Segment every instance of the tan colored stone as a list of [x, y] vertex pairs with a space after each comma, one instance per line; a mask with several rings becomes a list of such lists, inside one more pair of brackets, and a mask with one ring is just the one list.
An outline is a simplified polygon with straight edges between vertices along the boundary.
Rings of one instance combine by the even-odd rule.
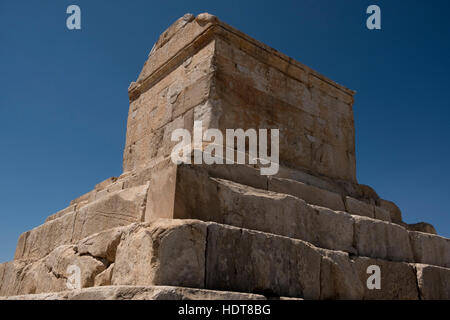
[[391, 217], [390, 212], [382, 208], [375, 206], [374, 209], [374, 218], [379, 220], [388, 221], [386, 222], [391, 222]]
[[321, 250], [322, 257], [320, 270], [321, 270], [320, 280], [321, 288], [320, 292], [321, 294], [320, 299], [325, 300], [331, 299], [336, 300], [344, 299], [345, 300], [358, 300], [363, 298], [365, 289], [364, 283], [360, 279], [357, 271], [352, 260], [350, 260], [348, 254], [339, 251]]
[[18, 289], [20, 285], [20, 278], [26, 265], [26, 263], [22, 261], [13, 261], [0, 264], [0, 297], [2, 296], [15, 295], [20, 294]]
[[117, 177], [111, 177], [99, 183], [95, 186], [95, 190], [97, 190], [97, 191], [105, 189], [107, 187], [117, 181]]
[[74, 222], [75, 224], [76, 213], [72, 212], [64, 215], [62, 217], [52, 220], [21, 235], [19, 239], [14, 258], [15, 260], [24, 259], [33, 261], [42, 258], [48, 254], [58, 246], [70, 244], [72, 240], [73, 230]]
[[216, 222], [290, 237], [307, 241], [324, 248], [342, 250], [352, 253], [356, 252], [353, 246], [353, 221], [351, 216], [344, 212], [336, 212], [320, 207], [313, 207], [305, 203], [305, 201], [288, 195], [250, 187], [227, 180], [210, 177], [206, 169], [193, 166], [178, 166], [175, 208], [173, 217], [179, 219], [197, 219]]
[[114, 268], [114, 263], [112, 263], [108, 268], [96, 276], [94, 282], [94, 286], [107, 286], [111, 285], [112, 280], [112, 276]]
[[168, 220], [160, 219], [146, 226], [137, 226], [129, 230], [124, 236], [117, 250], [112, 281], [112, 285], [176, 285], [201, 288], [204, 286], [205, 268], [205, 258], [206, 224], [198, 221], [184, 220]]
[[76, 240], [82, 239], [92, 234], [113, 228], [128, 225], [135, 222], [143, 221], [144, 216], [147, 193], [148, 186], [144, 185], [139, 187], [129, 188], [109, 195], [84, 207], [78, 212], [73, 229], [73, 239]]
[[395, 203], [386, 200], [380, 199], [380, 206], [389, 212], [391, 217], [391, 221], [395, 223], [399, 223], [402, 222], [402, 215], [401, 211]]
[[103, 259], [111, 263], [115, 261], [116, 251], [121, 239], [122, 235], [131, 228], [133, 228], [134, 225], [124, 227], [120, 227], [104, 231], [90, 236], [79, 241], [76, 245], [76, 251], [81, 255], [89, 255], [95, 257], [99, 259]]
[[[199, 104], [213, 105], [208, 117], [216, 119], [205, 126], [220, 129], [237, 127], [268, 128], [278, 128], [282, 131], [280, 154], [281, 160], [295, 166], [301, 166], [328, 176], [355, 181], [355, 170], [353, 117], [351, 108], [353, 92], [327, 79], [310, 69], [208, 15], [200, 16], [190, 21], [182, 19], [167, 30], [153, 50], [141, 73], [137, 82], [130, 86], [130, 108], [124, 164], [125, 171], [145, 166], [155, 156], [168, 156], [165, 148], [173, 146], [167, 138], [171, 127], [168, 115], [172, 111], [172, 120]], [[161, 94], [168, 98], [169, 104], [162, 105], [154, 99]], [[144, 128], [149, 122], [152, 127]], [[274, 104], [279, 108], [275, 113]], [[150, 116], [149, 121], [142, 121]]]
[[422, 264], [414, 264], [417, 274], [417, 280], [420, 293], [421, 300], [450, 300], [450, 269]]
[[359, 216], [353, 216], [355, 223], [355, 243], [358, 255], [394, 261], [398, 261], [413, 262], [413, 254], [407, 230], [400, 226], [395, 224]]
[[261, 175], [260, 170], [251, 166], [252, 165], [234, 164], [230, 165], [224, 164], [214, 164], [212, 165], [207, 165], [201, 166], [203, 169], [207, 170], [210, 177], [218, 178], [233, 181], [237, 183], [260, 189], [267, 190], [268, 186], [268, 181], [267, 176]]
[[374, 218], [374, 207], [371, 205], [359, 200], [347, 196], [346, 198], [345, 196], [345, 203], [346, 211], [354, 215], [370, 217], [368, 218]]
[[83, 202], [89, 202], [94, 200], [95, 198], [96, 190], [92, 190], [87, 193], [71, 201], [70, 204], [71, 205], [79, 204]]
[[58, 247], [42, 259], [29, 263], [14, 261], [6, 265], [6, 272], [1, 286], [0, 295], [9, 295], [30, 294], [46, 292], [54, 292], [67, 290], [67, 280], [68, 276], [67, 271], [68, 266], [73, 265], [79, 267], [81, 272], [81, 286], [84, 287], [94, 286], [94, 277], [105, 269], [105, 264], [94, 257], [86, 255], [78, 255], [73, 246], [67, 245]]
[[144, 185], [112, 193], [101, 199], [93, 202], [83, 207], [78, 211], [66, 214], [59, 218], [50, 221], [24, 234], [19, 238], [19, 242], [16, 250], [15, 259], [19, 259], [36, 260], [42, 258], [59, 246], [73, 243], [90, 235], [113, 228], [127, 225], [137, 222], [143, 221], [147, 192], [147, 186]]
[[435, 229], [431, 224], [423, 222], [419, 222], [421, 223], [409, 224], [408, 223], [405, 227], [409, 230], [411, 231], [415, 231], [432, 234], [437, 235], [437, 233]]
[[449, 239], [435, 235], [419, 232], [413, 231], [409, 232], [412, 247], [414, 255], [414, 261], [418, 263], [427, 264], [445, 267], [450, 267], [450, 239]]
[[341, 196], [338, 194], [293, 180], [269, 177], [269, 190], [281, 193], [290, 194], [306, 201], [307, 203], [324, 207], [340, 211], [345, 211], [345, 209]]
[[[138, 286], [105, 286], [99, 287], [87, 288], [75, 291], [67, 291], [56, 293], [47, 293], [7, 297], [6, 300], [265, 300], [266, 298], [262, 295], [225, 291], [221, 291], [169, 286], [150, 286], [146, 287]], [[285, 300], [282, 296], [280, 299]]]
[[298, 181], [308, 185], [315, 186], [315, 187], [339, 194], [342, 194], [346, 192], [346, 189], [342, 187], [342, 186], [331, 179], [328, 179], [324, 177], [318, 177], [308, 173], [300, 169], [295, 169], [287, 167], [280, 165], [279, 171], [274, 177], [278, 178], [287, 179]]
[[354, 240], [354, 220], [352, 216], [345, 212], [338, 212], [325, 208], [316, 206], [312, 206], [316, 212], [313, 225], [309, 227], [311, 233], [315, 235], [311, 243], [319, 247], [334, 250], [339, 250], [354, 254], [356, 251]]
[[[363, 257], [354, 257], [354, 267], [358, 274], [360, 280], [364, 286], [364, 300], [417, 300], [419, 297], [416, 281], [416, 276], [413, 267], [406, 263], [398, 262], [394, 262], [378, 259], [374, 259]], [[381, 289], [373, 289], [371, 290], [367, 288], [367, 279], [371, 276], [367, 272], [367, 268], [372, 265], [376, 265], [380, 268], [381, 276]]]
[[206, 284], [207, 288], [257, 293], [263, 293], [267, 295], [272, 295], [318, 299], [320, 295], [320, 255], [314, 247], [303, 241], [290, 239], [285, 237], [222, 225], [212, 224], [208, 226], [208, 234], [206, 258]]
[[67, 290], [67, 268], [71, 265], [79, 267], [81, 272], [81, 287], [89, 287], [94, 285], [94, 280], [97, 274], [101, 273], [105, 268], [105, 264], [93, 257], [86, 255], [81, 256], [76, 253], [73, 246], [60, 246], [54, 250], [46, 257], [29, 265], [24, 270], [24, 275], [21, 279], [18, 293], [23, 294], [29, 294], [47, 292], [53, 292]]
[[45, 221], [46, 222], [48, 222], [56, 219], [65, 215], [65, 214], [72, 213], [74, 212], [76, 208], [76, 204], [73, 204], [66, 208], [62, 210], [61, 210], [54, 214], [48, 217]]

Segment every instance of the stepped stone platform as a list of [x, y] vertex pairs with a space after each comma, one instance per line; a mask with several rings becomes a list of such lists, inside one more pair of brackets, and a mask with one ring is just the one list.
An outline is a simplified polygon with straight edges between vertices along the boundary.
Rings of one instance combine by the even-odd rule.
[[[19, 238], [14, 260], [0, 264], [0, 299], [328, 299], [450, 299], [450, 239], [439, 236], [431, 225], [426, 223], [406, 224], [398, 207], [392, 202], [380, 198], [372, 188], [357, 183], [352, 105], [354, 92], [218, 20], [215, 16], [205, 13], [195, 16], [188, 14], [179, 19], [160, 36], [138, 78], [128, 89], [130, 102], [122, 175], [100, 182], [93, 190], [70, 202], [68, 207], [48, 217], [42, 225], [24, 233]], [[279, 172], [271, 176], [261, 175], [261, 165], [230, 164], [174, 164], [169, 157], [176, 142], [171, 141], [171, 133], [178, 127], [193, 131], [194, 121], [202, 121], [203, 128], [232, 129], [280, 129]], [[81, 289], [67, 290], [68, 268], [71, 264], [80, 267]], [[369, 289], [367, 267], [377, 265], [381, 272], [381, 289]]]

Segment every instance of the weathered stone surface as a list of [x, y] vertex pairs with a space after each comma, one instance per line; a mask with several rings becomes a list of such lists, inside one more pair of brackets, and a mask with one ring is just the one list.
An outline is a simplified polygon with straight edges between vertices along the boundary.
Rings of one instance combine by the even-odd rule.
[[314, 223], [307, 228], [316, 236], [310, 242], [319, 247], [328, 249], [344, 251], [350, 253], [356, 253], [356, 250], [354, 240], [354, 220], [352, 216], [345, 212], [338, 212], [325, 208], [316, 206], [312, 206], [316, 212], [314, 219], [313, 218]]
[[[416, 280], [416, 275], [413, 267], [406, 263], [398, 262], [394, 262], [378, 259], [374, 259], [363, 257], [356, 257], [353, 262], [356, 271], [358, 272], [360, 281], [363, 283], [365, 289], [363, 299], [368, 300], [417, 300], [419, 297]], [[372, 265], [379, 266], [381, 274], [381, 289], [375, 289], [369, 290], [366, 284], [368, 279], [371, 274], [367, 274], [367, 268]]]
[[361, 216], [365, 216], [370, 218], [374, 218], [375, 217], [373, 205], [368, 204], [362, 201], [347, 196], [346, 198], [345, 196], [345, 205], [346, 211], [352, 214]]
[[102, 286], [107, 286], [111, 285], [112, 281], [112, 276], [114, 269], [114, 263], [112, 263], [107, 269], [100, 273], [95, 277], [94, 284], [95, 287]]
[[[340, 252], [327, 250], [320, 250], [323, 256], [321, 266], [321, 299], [344, 299], [387, 300], [414, 300], [418, 299], [415, 270], [408, 263], [394, 262], [378, 259], [373, 259], [365, 257], [355, 257], [349, 258], [348, 254]], [[367, 270], [369, 266], [379, 266], [381, 274], [381, 289], [369, 289], [367, 285], [367, 281], [371, 275]]]
[[14, 295], [18, 294], [18, 289], [21, 285], [20, 278], [24, 268], [26, 267], [26, 263], [22, 261], [10, 261], [12, 262], [0, 263], [0, 296]]
[[391, 217], [391, 221], [395, 223], [399, 223], [402, 222], [402, 215], [401, 211], [395, 203], [386, 200], [380, 199], [380, 206], [389, 212]]
[[358, 255], [395, 261], [413, 262], [413, 254], [407, 230], [400, 226], [395, 224], [368, 218], [367, 217], [353, 216], [355, 223], [355, 244], [357, 249]]
[[5, 299], [9, 300], [266, 300], [265, 296], [261, 295], [235, 292], [210, 290], [169, 286], [150, 286], [146, 287], [140, 286], [106, 286], [104, 287], [96, 287], [73, 291], [67, 291], [56, 293], [48, 293], [17, 296], [12, 296]]
[[30, 294], [46, 292], [54, 292], [67, 290], [67, 269], [69, 265], [74, 265], [79, 267], [81, 271], [81, 286], [84, 287], [94, 286], [94, 277], [105, 269], [105, 264], [97, 259], [87, 255], [80, 255], [76, 253], [73, 246], [68, 246], [61, 246], [57, 248], [44, 258], [28, 264], [14, 261], [8, 265], [6, 269], [9, 280], [2, 284], [0, 295], [7, 295]]
[[160, 219], [146, 226], [138, 225], [127, 232], [117, 249], [116, 257], [112, 279], [112, 285], [172, 285], [203, 288], [205, 280], [205, 258], [206, 224], [198, 221], [182, 220], [168, 220]]
[[320, 299], [324, 300], [333, 299], [358, 300], [363, 298], [366, 287], [364, 283], [361, 280], [353, 262], [346, 253], [335, 251], [325, 250], [321, 250], [322, 257], [321, 264], [321, 272], [320, 276], [321, 294]]
[[129, 230], [130, 226], [125, 227], [121, 227], [108, 230], [95, 234], [79, 241], [75, 247], [77, 252], [81, 255], [90, 255], [99, 258], [104, 259], [111, 263], [115, 261], [115, 257], [118, 245], [124, 232]]
[[391, 222], [391, 217], [390, 212], [382, 208], [375, 206], [374, 209], [374, 218], [377, 219], [389, 222]]
[[50, 221], [25, 233], [20, 236], [16, 250], [15, 257], [16, 260], [20, 259], [35, 260], [39, 259], [50, 253], [53, 250], [60, 245], [70, 244], [72, 240], [73, 228], [75, 221], [76, 213], [70, 213], [58, 218]]
[[206, 221], [210, 221], [267, 232], [308, 241], [318, 246], [330, 249], [342, 250], [354, 253], [353, 240], [353, 221], [350, 215], [344, 212], [335, 212], [325, 208], [310, 206], [305, 201], [289, 195], [254, 188], [223, 179], [211, 178], [206, 170], [187, 166], [179, 166], [177, 178], [176, 201], [174, 217], [186, 219], [198, 219]]
[[102, 232], [81, 240], [73, 245], [62, 245], [57, 247], [44, 257], [37, 260], [17, 260], [4, 264], [0, 264], [0, 279], [4, 279], [0, 284], [0, 295], [11, 295], [61, 291], [67, 289], [67, 267], [71, 265], [79, 267], [81, 272], [81, 287], [89, 287], [95, 285], [105, 285], [110, 284], [110, 279], [115, 259], [117, 246], [123, 234], [135, 225], [125, 227], [121, 227]]
[[269, 177], [269, 190], [281, 193], [290, 194], [304, 200], [308, 203], [332, 209], [334, 210], [345, 211], [344, 204], [340, 195], [332, 192], [302, 183], [297, 181], [286, 179], [275, 178]]
[[209, 96], [212, 83], [211, 75], [214, 71], [212, 64], [213, 54], [215, 45], [213, 41], [193, 53], [184, 63], [169, 71], [164, 77], [147, 89], [135, 100], [130, 103], [127, 134], [124, 156], [124, 171], [136, 170], [145, 167], [152, 159], [169, 156], [172, 149], [177, 143], [170, 140], [172, 131], [178, 128], [185, 128], [192, 132], [193, 120], [193, 108], [206, 102]]
[[[409, 225], [403, 223], [400, 209], [392, 202], [381, 199], [373, 189], [356, 181], [355, 141], [352, 105], [354, 93], [294, 60], [227, 25], [210, 14], [191, 15], [186, 14], [166, 30], [155, 44], [138, 78], [129, 88], [130, 104], [123, 164], [124, 173], [97, 184], [93, 190], [72, 201], [69, 207], [50, 216], [43, 225], [20, 235], [14, 261], [0, 265], [0, 295], [39, 294], [11, 297], [17, 299], [260, 299], [268, 297], [327, 299], [449, 299], [450, 283], [449, 269], [436, 266], [450, 266], [450, 240], [430, 234], [436, 232], [431, 225], [424, 223]], [[182, 127], [193, 133], [194, 121], [202, 121], [203, 129], [280, 129], [280, 172], [272, 177], [261, 176], [260, 165], [174, 165], [169, 156], [176, 142], [171, 139], [172, 132]], [[68, 265], [80, 266], [82, 287], [97, 287], [76, 291], [66, 291]], [[381, 267], [381, 290], [367, 290], [367, 268], [370, 264]], [[227, 290], [214, 291], [203, 288]]]
[[61, 210], [54, 214], [48, 217], [45, 221], [46, 222], [48, 222], [56, 219], [65, 215], [66, 214], [75, 212], [76, 206], [76, 204], [73, 204], [66, 208]]
[[450, 300], [450, 269], [439, 267], [422, 264], [414, 264], [417, 274], [417, 280], [421, 299], [426, 300]]
[[420, 232], [410, 231], [409, 234], [411, 239], [411, 243], [414, 255], [414, 261], [418, 263], [427, 264], [445, 267], [450, 267], [450, 239], [449, 239], [435, 235]]
[[318, 299], [320, 295], [320, 255], [314, 247], [305, 242], [269, 234], [222, 225], [212, 224], [208, 227], [208, 234], [206, 258], [206, 287], [215, 289], [259, 293], [270, 295], [300, 297], [308, 299]]
[[101, 273], [106, 267], [105, 263], [92, 256], [86, 255], [81, 255], [77, 254], [73, 246], [60, 246], [54, 250], [47, 256], [43, 259], [29, 265], [24, 270], [24, 275], [21, 281], [19, 292], [23, 294], [60, 291], [67, 290], [67, 268], [71, 265], [79, 267], [81, 271], [81, 287], [89, 287], [94, 285], [94, 280], [97, 274]]
[[[175, 123], [174, 119], [183, 115], [190, 109], [203, 103], [211, 108], [203, 108], [200, 113], [215, 121], [206, 122], [206, 127], [225, 128], [279, 128], [282, 134], [280, 155], [283, 160], [295, 166], [302, 166], [329, 176], [355, 181], [355, 170], [353, 116], [351, 107], [353, 92], [334, 83], [306, 67], [213, 18], [204, 19], [199, 14], [200, 19], [182, 20], [169, 29], [166, 37], [155, 46], [136, 83], [130, 86], [130, 107], [124, 165], [124, 171], [132, 170], [147, 163], [154, 157], [168, 155], [160, 147], [169, 147], [174, 145], [167, 137], [169, 128], [161, 129], [172, 121], [172, 129], [185, 124], [185, 120]], [[280, 110], [274, 113], [273, 105], [277, 105]], [[150, 121], [140, 121], [146, 117], [150, 114]]]
[[411, 231], [415, 231], [432, 234], [437, 235], [437, 233], [435, 229], [431, 224], [423, 222], [419, 222], [421, 223], [409, 224], [407, 224], [406, 228]]
[[113, 193], [99, 200], [95, 201], [75, 212], [65, 214], [59, 218], [50, 221], [32, 230], [25, 233], [19, 238], [18, 245], [16, 250], [15, 259], [37, 260], [48, 254], [54, 249], [59, 246], [73, 243], [88, 236], [105, 230], [138, 222], [143, 220], [147, 193], [147, 186], [143, 186], [135, 187]]
[[[354, 148], [351, 107], [345, 104], [339, 105], [331, 96], [327, 86], [319, 88], [322, 84], [311, 79], [310, 86], [304, 82], [286, 77], [285, 71], [279, 69], [266, 60], [272, 60], [267, 53], [256, 48], [239, 37], [222, 31], [216, 42], [217, 77], [215, 92], [223, 110], [218, 119], [219, 128], [230, 128], [235, 126], [245, 128], [280, 128], [280, 157], [282, 161], [297, 167], [304, 167], [329, 176], [350, 180], [354, 180]], [[278, 106], [275, 111], [273, 105]], [[246, 107], [243, 111], [242, 106]]]

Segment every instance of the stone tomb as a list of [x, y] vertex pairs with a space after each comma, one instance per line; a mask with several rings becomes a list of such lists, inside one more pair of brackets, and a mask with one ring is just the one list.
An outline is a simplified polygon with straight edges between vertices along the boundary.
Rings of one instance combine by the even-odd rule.
[[[450, 240], [436, 235], [433, 227], [425, 223], [410, 225], [403, 222], [401, 211], [393, 202], [381, 199], [373, 189], [356, 181], [355, 144], [352, 104], [354, 92], [218, 20], [215, 16], [206, 13], [195, 16], [188, 14], [180, 18], [165, 31], [154, 46], [138, 78], [128, 89], [130, 101], [122, 175], [102, 181], [91, 191], [71, 201], [68, 207], [48, 217], [44, 223], [20, 236], [13, 261], [0, 264], [0, 295], [5, 299], [264, 299], [276, 297], [295, 299], [450, 299]], [[171, 135], [175, 129], [183, 128], [192, 132], [195, 121], [201, 121], [204, 129], [279, 129], [279, 172], [271, 176], [261, 175], [259, 165], [216, 165], [174, 164], [169, 157], [174, 146]], [[367, 269], [376, 265], [380, 272], [380, 289], [369, 289]], [[81, 290], [68, 291], [69, 268], [78, 267]]]

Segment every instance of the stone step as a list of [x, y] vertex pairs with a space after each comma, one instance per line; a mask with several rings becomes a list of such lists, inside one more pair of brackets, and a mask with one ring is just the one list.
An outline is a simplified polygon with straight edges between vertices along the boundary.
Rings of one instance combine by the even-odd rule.
[[58, 292], [13, 296], [0, 298], [0, 300], [268, 300], [262, 295], [236, 292], [211, 290], [170, 286], [104, 286], [102, 287], [94, 287], [77, 290]]
[[111, 194], [119, 191], [123, 189], [124, 181], [121, 179], [115, 177], [111, 177], [96, 185], [95, 189], [71, 201], [69, 206], [61, 210], [56, 213], [49, 216], [44, 222], [48, 222], [54, 220], [63, 216], [67, 214], [72, 213], [86, 205], [90, 203], [100, 199]]
[[[307, 241], [321, 248], [344, 251], [352, 254], [394, 261], [427, 263], [450, 268], [449, 254], [450, 250], [450, 240], [445, 238], [429, 234], [410, 232], [402, 226], [389, 222], [362, 216], [352, 215], [342, 211], [335, 211], [330, 209], [309, 204], [303, 200], [285, 193], [280, 193], [254, 188], [223, 179], [213, 178], [204, 170], [185, 167], [179, 169], [177, 188], [176, 193], [174, 218], [181, 219], [199, 219], [205, 221], [211, 221], [276, 234]], [[277, 190], [288, 192], [281, 185]], [[423, 250], [422, 247], [429, 247], [429, 250]], [[277, 183], [281, 184], [284, 180], [280, 179]], [[354, 199], [356, 208], [358, 203]]]
[[[259, 294], [273, 297], [280, 296], [315, 299], [448, 299], [450, 276], [450, 269], [420, 264], [414, 264], [353, 256], [341, 251], [322, 249], [304, 241], [277, 235], [210, 222], [194, 220], [160, 219], [147, 224], [135, 224], [105, 231], [91, 236], [72, 245], [58, 247], [45, 257], [37, 261], [29, 263], [17, 260], [0, 265], [0, 296], [10, 296], [65, 291], [68, 265], [77, 265], [81, 271], [81, 282], [83, 287], [108, 285], [123, 286], [145, 286], [164, 285]], [[381, 290], [371, 290], [367, 289], [368, 266], [379, 266], [381, 274]]]
[[[151, 197], [150, 206], [154, 202], [167, 202], [167, 211], [158, 206], [151, 210], [156, 217], [168, 217], [173, 214], [172, 209], [173, 204], [171, 200], [176, 197], [175, 185], [181, 182], [185, 184], [190, 183], [189, 178], [182, 175], [186, 170], [193, 170], [205, 172], [204, 176], [208, 176], [232, 181], [244, 185], [260, 189], [293, 195], [304, 200], [308, 203], [341, 211], [347, 211], [355, 215], [361, 215], [396, 223], [401, 223], [401, 213], [397, 206], [391, 202], [379, 198], [374, 191], [365, 186], [354, 184], [344, 187], [326, 180], [325, 178], [319, 178], [297, 170], [281, 167], [278, 175], [271, 177], [263, 176], [258, 168], [248, 165], [217, 165], [173, 165], [170, 160], [164, 158], [144, 169], [124, 179], [124, 187], [140, 185], [150, 181], [150, 189]], [[356, 199], [352, 195], [364, 198], [364, 201]], [[375, 205], [376, 201], [380, 205]]]
[[144, 185], [113, 192], [78, 209], [64, 214], [59, 217], [49, 220], [44, 224], [22, 234], [19, 238], [15, 255], [15, 259], [37, 260], [45, 256], [59, 246], [73, 243], [88, 236], [108, 229], [143, 221], [148, 186]]
[[[393, 203], [379, 199], [380, 206], [356, 199], [347, 195], [343, 189], [334, 188], [336, 192], [328, 190], [327, 184], [317, 182], [318, 178], [303, 179], [306, 181], [315, 183], [315, 185], [296, 180], [294, 178], [304, 178], [305, 174], [300, 175], [291, 173], [291, 176], [283, 172], [279, 176], [287, 176], [292, 178], [283, 178], [276, 176], [261, 176], [259, 170], [250, 166], [244, 165], [211, 165], [213, 166], [199, 165], [192, 166], [186, 165], [180, 165], [177, 170], [177, 182], [182, 184], [195, 183], [190, 180], [191, 176], [196, 175], [200, 178], [205, 178], [210, 177], [228, 180], [250, 187], [291, 195], [306, 201], [307, 203], [331, 209], [337, 211], [346, 211], [354, 215], [366, 216], [372, 218], [385, 221], [398, 223], [401, 222], [400, 211]], [[197, 173], [191, 174], [187, 173], [190, 169]], [[375, 203], [375, 198], [371, 200]]]

